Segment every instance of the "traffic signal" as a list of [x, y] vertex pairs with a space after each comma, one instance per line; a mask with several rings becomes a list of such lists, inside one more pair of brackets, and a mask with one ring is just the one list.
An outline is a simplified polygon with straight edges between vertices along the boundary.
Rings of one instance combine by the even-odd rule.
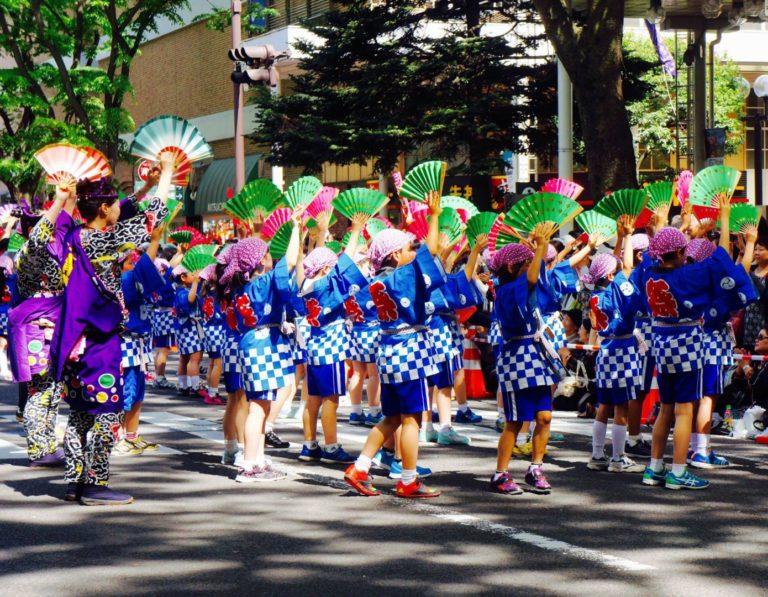
[[235, 70], [231, 73], [231, 78], [234, 83], [248, 85], [265, 84], [275, 88], [280, 78], [274, 64], [278, 60], [291, 57], [288, 50], [278, 53], [271, 45], [256, 45], [254, 46], [243, 46], [228, 50], [228, 57], [236, 63]]

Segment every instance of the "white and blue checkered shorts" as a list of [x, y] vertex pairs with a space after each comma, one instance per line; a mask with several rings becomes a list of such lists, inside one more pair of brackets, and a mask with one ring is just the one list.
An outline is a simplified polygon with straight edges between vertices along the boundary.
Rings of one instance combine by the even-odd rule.
[[226, 330], [222, 324], [216, 324], [214, 325], [208, 325], [204, 327], [204, 344], [206, 352], [210, 354], [215, 353], [221, 354], [227, 335]]
[[563, 348], [566, 344], [566, 333], [562, 321], [561, 313], [559, 311], [548, 315], [544, 319], [544, 324], [552, 334], [551, 343], [556, 350]]
[[502, 346], [496, 365], [499, 383], [505, 391], [512, 392], [540, 386], [547, 386], [555, 384], [557, 380], [550, 366], [537, 347], [532, 339], [522, 339], [509, 342]]
[[291, 345], [287, 338], [277, 328], [266, 328], [251, 331], [244, 336], [240, 343], [240, 360], [243, 386], [246, 392], [263, 392], [284, 387], [293, 381], [295, 371]]
[[441, 322], [435, 327], [430, 327], [435, 353], [435, 362], [440, 363], [452, 358], [456, 352], [454, 340], [451, 330], [450, 325]]
[[609, 389], [635, 387], [641, 384], [641, 376], [640, 361], [634, 337], [628, 339], [616, 340], [605, 340], [596, 356], [596, 385], [600, 388]]
[[7, 337], [9, 329], [9, 322], [8, 313], [6, 312], [4, 313], [0, 313], [0, 336]]
[[735, 347], [731, 333], [729, 328], [724, 328], [704, 333], [704, 363], [708, 365], [713, 365], [730, 366], [734, 364], [733, 353]]
[[379, 324], [372, 325], [359, 325], [353, 326], [350, 334], [349, 357], [351, 360], [363, 363], [375, 363], [381, 337]]
[[191, 321], [176, 330], [177, 346], [181, 355], [189, 355], [204, 350], [204, 339], [201, 325]]
[[124, 368], [145, 366], [149, 359], [150, 349], [150, 341], [149, 337], [130, 334], [121, 335], [121, 366]]
[[680, 373], [703, 369], [703, 332], [698, 324], [670, 327], [654, 326], [653, 333], [652, 354], [656, 362], [657, 369], [661, 374]]
[[151, 311], [151, 325], [153, 337], [159, 337], [171, 335], [175, 332], [174, 317], [171, 310], [163, 308], [156, 308]]
[[241, 362], [239, 352], [239, 339], [233, 335], [227, 334], [221, 350], [222, 360], [222, 372], [229, 374], [237, 374], [241, 373]]
[[438, 368], [435, 361], [433, 343], [429, 332], [425, 330], [420, 332], [386, 337], [382, 339], [376, 361], [382, 383], [387, 384], [393, 384], [425, 378], [438, 373]]

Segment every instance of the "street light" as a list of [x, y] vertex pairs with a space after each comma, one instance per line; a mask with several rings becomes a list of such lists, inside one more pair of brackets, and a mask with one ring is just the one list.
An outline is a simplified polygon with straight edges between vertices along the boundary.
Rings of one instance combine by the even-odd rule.
[[748, 123], [752, 123], [754, 127], [754, 141], [755, 155], [754, 159], [755, 179], [755, 203], [758, 205], [763, 205], [763, 145], [762, 141], [763, 129], [763, 124], [768, 122], [768, 75], [762, 75], [754, 81], [752, 87], [756, 96], [763, 100], [764, 108], [762, 115], [759, 111], [755, 114], [744, 118]]

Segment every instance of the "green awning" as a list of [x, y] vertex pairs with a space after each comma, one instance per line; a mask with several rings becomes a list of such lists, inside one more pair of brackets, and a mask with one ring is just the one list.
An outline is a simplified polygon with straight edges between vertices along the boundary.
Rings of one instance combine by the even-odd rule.
[[[235, 162], [233, 157], [215, 160], [208, 166], [203, 174], [194, 199], [194, 215], [200, 215], [221, 213], [223, 203], [227, 201], [227, 189], [235, 187]], [[246, 155], [245, 164], [245, 182], [258, 178], [261, 154]]]

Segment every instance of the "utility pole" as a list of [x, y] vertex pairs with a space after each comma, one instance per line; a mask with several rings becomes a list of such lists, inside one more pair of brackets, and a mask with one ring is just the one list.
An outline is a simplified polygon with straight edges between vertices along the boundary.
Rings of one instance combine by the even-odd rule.
[[[242, 85], [238, 82], [233, 81], [234, 103], [234, 143], [235, 165], [235, 194], [239, 194], [245, 183], [245, 153], [243, 131], [243, 105], [244, 107]], [[241, 0], [232, 0], [231, 6], [232, 16], [232, 48], [239, 48], [241, 45], [241, 15], [242, 5]]]

